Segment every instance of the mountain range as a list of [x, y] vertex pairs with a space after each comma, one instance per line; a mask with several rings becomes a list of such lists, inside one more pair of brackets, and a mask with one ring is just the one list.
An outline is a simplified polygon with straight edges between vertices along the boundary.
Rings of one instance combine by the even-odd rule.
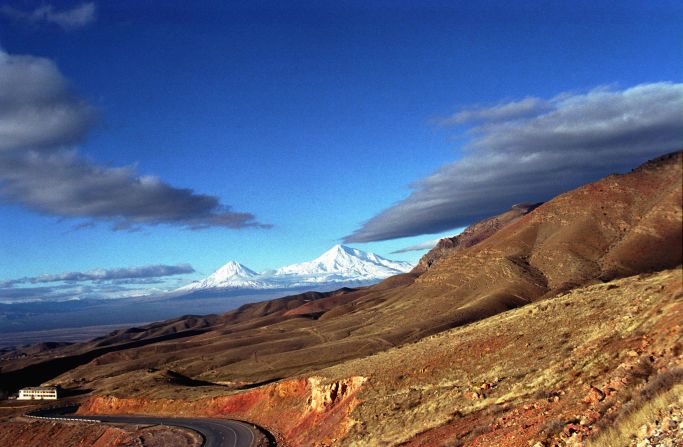
[[229, 262], [204, 279], [176, 289], [183, 292], [212, 289], [287, 289], [314, 286], [318, 287], [331, 284], [364, 285], [374, 283], [394, 275], [409, 272], [414, 266], [407, 262], [389, 260], [378, 255], [341, 245], [335, 245], [318, 257], [310, 261], [284, 266], [277, 269], [258, 273], [235, 261]]
[[[683, 420], [683, 346], [681, 342], [683, 314], [683, 151], [662, 156], [624, 174], [614, 174], [555, 197], [542, 204], [520, 204], [468, 227], [459, 235], [442, 239], [411, 272], [396, 275], [368, 287], [308, 292], [245, 304], [224, 314], [192, 315], [116, 331], [84, 343], [41, 345], [0, 352], [0, 396], [34, 384], [59, 385], [67, 398], [59, 404], [80, 404], [77, 414], [96, 418], [102, 415], [233, 418], [263, 427], [277, 445], [297, 446], [478, 447], [616, 447], [642, 445], [683, 445], [679, 421]], [[51, 421], [22, 422], [20, 418], [2, 425], [0, 446], [89, 445], [120, 447], [142, 437], [136, 427], [120, 429], [121, 442], [103, 436], [104, 424], [56, 424]], [[315, 278], [334, 271], [348, 271], [353, 259], [364, 257], [337, 246], [316, 260], [270, 272]], [[41, 403], [8, 401], [0, 415], [20, 416]], [[230, 264], [223, 270], [256, 282], [267, 276]]]

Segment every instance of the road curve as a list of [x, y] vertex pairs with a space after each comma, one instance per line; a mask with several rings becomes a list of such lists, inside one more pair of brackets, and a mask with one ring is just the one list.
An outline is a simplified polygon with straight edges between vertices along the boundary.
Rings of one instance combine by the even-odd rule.
[[166, 425], [187, 428], [200, 433], [204, 439], [203, 447], [255, 447], [258, 432], [254, 427], [242, 422], [225, 419], [193, 418], [175, 418], [140, 416], [107, 416], [103, 415], [91, 416], [85, 416], [45, 414], [49, 419], [82, 420], [91, 421], [95, 419], [100, 422], [148, 425]]

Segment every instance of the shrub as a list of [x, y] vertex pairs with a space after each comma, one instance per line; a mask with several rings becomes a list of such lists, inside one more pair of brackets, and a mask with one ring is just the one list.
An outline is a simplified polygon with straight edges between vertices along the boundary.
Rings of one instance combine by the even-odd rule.
[[631, 436], [636, 433], [639, 427], [656, 419], [660, 411], [667, 408], [673, 402], [683, 400], [683, 368], [676, 368], [650, 378], [643, 387], [638, 394], [632, 394], [629, 401], [625, 403], [619, 411], [611, 415], [603, 417], [598, 425], [598, 435], [587, 443], [587, 447], [620, 447], [628, 444]]

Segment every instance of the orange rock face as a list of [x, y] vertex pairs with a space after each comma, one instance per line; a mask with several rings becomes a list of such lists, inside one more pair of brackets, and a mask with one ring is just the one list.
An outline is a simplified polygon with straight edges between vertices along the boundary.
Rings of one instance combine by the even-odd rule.
[[278, 439], [280, 445], [323, 445], [334, 442], [337, 438], [343, 435], [354, 422], [348, 416], [358, 403], [355, 397], [366, 379], [362, 377], [353, 377], [337, 381], [327, 381], [321, 377], [311, 377], [307, 379], [292, 379], [236, 394], [192, 401], [165, 399], [151, 399], [119, 398], [112, 396], [102, 396], [89, 399], [79, 410], [79, 414], [149, 414], [173, 416], [191, 416], [224, 417], [250, 421], [269, 429]]

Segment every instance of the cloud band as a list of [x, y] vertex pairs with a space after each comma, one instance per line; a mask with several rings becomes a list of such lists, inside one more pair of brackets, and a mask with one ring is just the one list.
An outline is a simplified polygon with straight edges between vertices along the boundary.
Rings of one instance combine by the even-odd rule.
[[467, 225], [509, 208], [512, 204], [527, 201], [544, 201], [560, 193], [615, 172], [625, 171], [655, 156], [681, 148], [683, 131], [683, 84], [662, 82], [634, 86], [626, 89], [598, 88], [582, 94], [565, 93], [550, 99], [532, 98], [486, 107], [465, 109], [444, 120], [445, 125], [470, 124], [470, 140], [464, 149], [462, 158], [441, 168], [433, 174], [412, 185], [413, 191], [408, 197], [376, 215], [343, 240], [348, 243], [377, 241], [440, 232]]

